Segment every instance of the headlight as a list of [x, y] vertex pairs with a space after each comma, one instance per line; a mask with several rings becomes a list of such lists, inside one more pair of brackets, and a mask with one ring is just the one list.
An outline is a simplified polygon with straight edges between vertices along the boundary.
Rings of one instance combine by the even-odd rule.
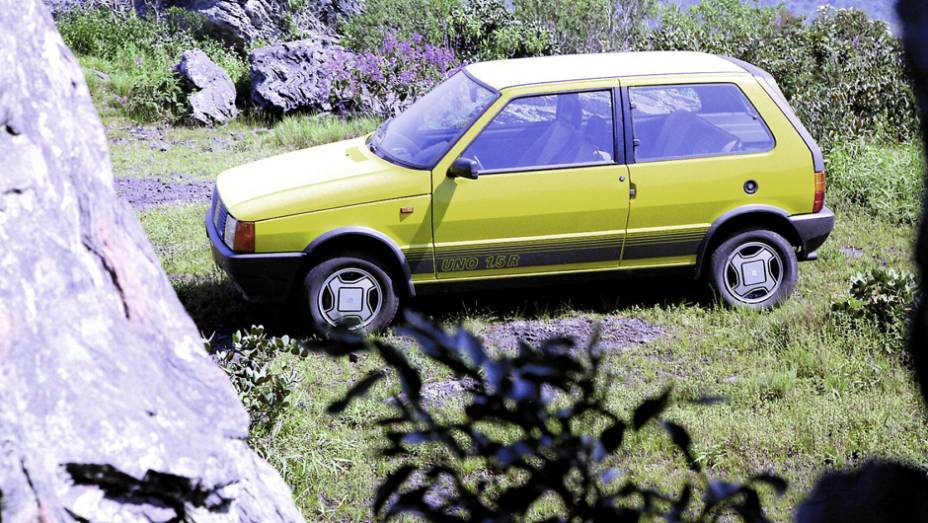
[[223, 235], [223, 241], [229, 248], [233, 248], [234, 246], [235, 233], [236, 231], [238, 221], [229, 213], [226, 218], [224, 230]]

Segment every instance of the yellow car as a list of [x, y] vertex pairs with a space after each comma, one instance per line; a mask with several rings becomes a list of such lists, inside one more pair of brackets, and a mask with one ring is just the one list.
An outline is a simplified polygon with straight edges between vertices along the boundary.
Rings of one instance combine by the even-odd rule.
[[316, 328], [378, 329], [390, 324], [402, 299], [464, 283], [523, 279], [538, 283], [553, 275], [604, 275], [642, 269], [683, 269], [707, 278], [726, 303], [766, 309], [784, 300], [795, 287], [798, 259], [812, 259], [833, 228], [834, 216], [825, 206], [824, 160], [820, 149], [789, 106], [773, 78], [759, 68], [734, 59], [699, 53], [656, 52], [558, 56], [475, 63], [462, 68], [402, 113], [367, 136], [284, 154], [228, 170], [219, 176], [206, 224], [215, 260], [250, 301], [274, 301], [300, 295]]

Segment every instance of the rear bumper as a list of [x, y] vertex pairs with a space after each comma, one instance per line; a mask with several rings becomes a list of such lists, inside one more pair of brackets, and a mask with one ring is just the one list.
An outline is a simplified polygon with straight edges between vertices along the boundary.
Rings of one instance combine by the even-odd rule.
[[835, 221], [835, 217], [832, 211], [826, 207], [817, 213], [813, 214], [799, 215], [790, 217], [789, 219], [797, 233], [800, 243], [800, 253], [804, 258], [815, 252], [828, 238], [834, 227]]
[[228, 276], [246, 300], [253, 302], [271, 303], [285, 301], [293, 290], [303, 267], [305, 253], [238, 254], [229, 249], [222, 240], [212, 219], [217, 199], [214, 195], [213, 203], [205, 217], [205, 228], [211, 244], [212, 255], [215, 262]]

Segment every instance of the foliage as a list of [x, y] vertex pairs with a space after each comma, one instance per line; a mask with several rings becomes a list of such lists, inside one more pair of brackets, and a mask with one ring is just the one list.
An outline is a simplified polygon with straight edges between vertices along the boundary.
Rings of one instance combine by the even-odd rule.
[[527, 23], [541, 27], [553, 34], [557, 49], [565, 53], [573, 53], [627, 50], [646, 34], [648, 25], [656, 11], [658, 4], [657, 0], [575, 0], [564, 2], [552, 2], [548, 0], [513, 0], [516, 16]]
[[363, 135], [374, 130], [380, 122], [379, 118], [363, 117], [347, 119], [330, 115], [291, 115], [283, 118], [266, 136], [265, 140], [272, 146], [291, 150], [305, 148], [352, 138]]
[[450, 50], [426, 43], [420, 35], [414, 33], [409, 40], [401, 40], [389, 31], [377, 51], [352, 52], [341, 48], [322, 65], [330, 93], [330, 99], [336, 113], [359, 112], [387, 116], [392, 115], [403, 109], [429, 90], [457, 66], [457, 62]]
[[449, 16], [448, 23], [447, 44], [463, 61], [468, 62], [555, 54], [557, 47], [552, 34], [537, 24], [517, 19], [501, 0], [471, 0], [455, 8]]
[[343, 36], [341, 43], [357, 51], [377, 50], [389, 33], [399, 40], [409, 40], [416, 34], [421, 35], [424, 41], [432, 45], [443, 46], [447, 43], [446, 36], [449, 30], [449, 19], [453, 11], [466, 5], [467, 0], [364, 0], [362, 11], [341, 22], [339, 29]]
[[810, 24], [782, 8], [764, 8], [734, 0], [701, 1], [686, 11], [673, 6], [664, 11], [660, 23], [641, 48], [664, 50], [693, 50], [737, 57], [760, 67], [773, 75], [798, 114], [814, 136], [827, 146], [840, 140], [856, 137], [882, 137], [902, 141], [913, 136], [916, 128], [914, 103], [898, 41], [890, 34], [885, 23], [871, 20], [861, 11], [824, 8]]
[[923, 174], [926, 169], [924, 156], [921, 148], [915, 143], [892, 145], [877, 145], [858, 140], [835, 145], [829, 153], [827, 165], [828, 175], [828, 200], [830, 206], [846, 209], [855, 207], [875, 217], [905, 225], [917, 224], [921, 211], [921, 199], [925, 191]]
[[[787, 483], [776, 475], [758, 474], [742, 484], [709, 479], [693, 452], [693, 444], [686, 428], [661, 416], [671, 403], [670, 390], [641, 402], [630, 418], [621, 418], [606, 407], [602, 353], [596, 347], [596, 333], [587, 347], [579, 350], [569, 338], [553, 338], [534, 348], [523, 341], [516, 355], [490, 356], [479, 340], [461, 328], [451, 334], [411, 313], [400, 333], [415, 339], [424, 355], [470, 385], [462, 419], [446, 420], [431, 413], [422, 396], [422, 377], [399, 349], [383, 341], [340, 334], [335, 344], [322, 349], [334, 357], [374, 350], [399, 377], [403, 394], [394, 398], [394, 414], [376, 421], [385, 428], [389, 443], [382, 454], [404, 458], [405, 463], [384, 479], [375, 497], [373, 509], [389, 520], [404, 513], [414, 513], [432, 521], [513, 521], [527, 514], [541, 497], [556, 496], [565, 509], [559, 521], [638, 521], [641, 516], [660, 516], [672, 521], [711, 521], [723, 514], [737, 513], [746, 521], [767, 521], [756, 487], [764, 483], [782, 494]], [[631, 433], [647, 430], [653, 424], [663, 428], [698, 482], [687, 481], [678, 494], [663, 493], [629, 479], [619, 481], [623, 473], [614, 463]], [[328, 411], [336, 415], [386, 376], [374, 371], [350, 388], [343, 398], [331, 404]], [[414, 458], [417, 445], [438, 444], [447, 456], [430, 465], [419, 465]], [[473, 481], [454, 462], [479, 462], [488, 469], [490, 476]], [[581, 420], [603, 428], [597, 435], [578, 430]], [[442, 492], [435, 486], [443, 481], [452, 485], [450, 492]], [[715, 403], [715, 398], [701, 398], [696, 402]], [[692, 496], [702, 489], [701, 504]], [[500, 431], [511, 437], [495, 437]]]
[[299, 355], [305, 355], [302, 346], [288, 336], [278, 337], [268, 337], [262, 326], [252, 326], [249, 330], [235, 332], [232, 337], [232, 347], [216, 351], [215, 357], [220, 366], [230, 378], [243, 403], [248, 411], [251, 419], [250, 436], [255, 437], [272, 432], [279, 416], [289, 404], [289, 396], [300, 381], [299, 375], [293, 370], [283, 371], [273, 368], [273, 362], [277, 356], [284, 353]]
[[157, 19], [143, 19], [132, 12], [121, 13], [101, 7], [95, 9], [75, 10], [60, 16], [57, 21], [58, 28], [66, 44], [78, 55], [96, 58], [95, 64], [111, 77], [112, 86], [122, 101], [121, 108], [128, 115], [139, 121], [173, 120], [182, 114], [186, 103], [180, 83], [173, 70], [182, 52], [194, 48], [199, 48], [228, 73], [234, 82], [240, 85], [247, 79], [248, 67], [242, 58], [216, 40], [199, 36], [203, 21], [202, 17], [181, 8], [170, 8], [164, 17]]
[[872, 322], [893, 341], [899, 342], [905, 339], [919, 286], [913, 273], [899, 271], [880, 267], [872, 269], [865, 273], [859, 273], [852, 278], [849, 289], [850, 298], [832, 304], [832, 310], [839, 316], [847, 318], [852, 321]]

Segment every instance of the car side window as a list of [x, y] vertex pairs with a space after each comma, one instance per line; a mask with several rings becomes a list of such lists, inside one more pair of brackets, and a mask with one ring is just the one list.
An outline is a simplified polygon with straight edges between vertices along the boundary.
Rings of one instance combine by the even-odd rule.
[[613, 163], [615, 151], [612, 90], [602, 90], [526, 97], [514, 99], [489, 123], [463, 153], [462, 157], [476, 160], [481, 171], [505, 171], [550, 168], [599, 163]]
[[740, 88], [733, 84], [695, 84], [629, 88], [633, 133], [635, 140], [635, 161], [647, 162], [710, 156], [744, 154], [770, 151], [776, 143], [764, 121]]

